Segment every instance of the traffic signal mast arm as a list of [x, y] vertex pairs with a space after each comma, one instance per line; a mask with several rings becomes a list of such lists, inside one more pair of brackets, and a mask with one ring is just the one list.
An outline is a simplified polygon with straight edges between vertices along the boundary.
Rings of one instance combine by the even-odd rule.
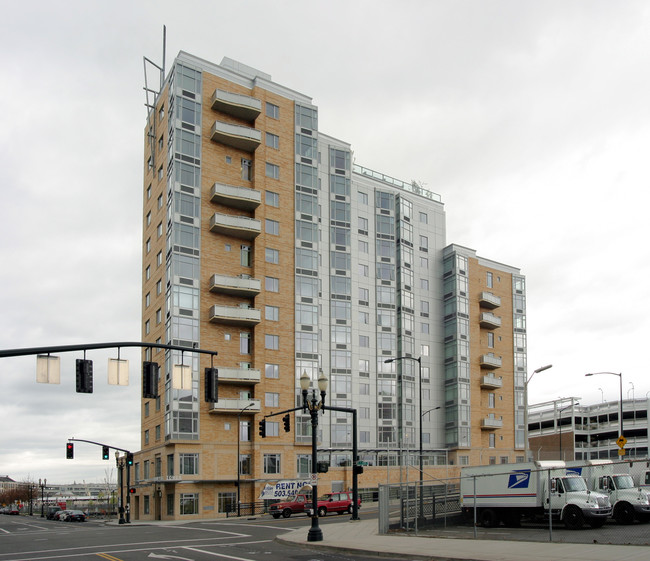
[[268, 414], [269, 415], [264, 415], [264, 418], [271, 417], [288, 413], [296, 411], [302, 411], [304, 407], [300, 406], [302, 407], [298, 407], [291, 409], [285, 410], [274, 413]]
[[130, 451], [128, 450], [113, 446], [112, 446], [97, 442], [88, 440], [72, 438], [67, 439], [70, 441], [79, 442], [83, 442], [92, 444], [104, 447], [105, 446], [112, 449], [124, 452], [130, 454]]

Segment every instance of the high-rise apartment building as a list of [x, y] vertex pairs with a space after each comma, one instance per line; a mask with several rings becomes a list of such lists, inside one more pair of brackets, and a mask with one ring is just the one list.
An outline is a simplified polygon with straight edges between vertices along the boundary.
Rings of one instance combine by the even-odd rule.
[[[516, 447], [523, 453], [523, 415], [516, 404], [525, 370], [525, 325], [516, 323], [523, 317], [523, 280], [518, 270], [481, 259], [461, 246], [445, 247], [445, 215], [440, 195], [356, 164], [350, 145], [318, 130], [318, 109], [309, 97], [273, 82], [270, 75], [226, 58], [218, 66], [181, 51], [150, 105], [144, 137], [143, 340], [186, 347], [188, 352], [147, 350], [143, 358], [161, 364], [160, 398], [142, 400], [142, 450], [135, 457], [135, 493], [131, 514], [136, 518], [214, 517], [232, 509], [236, 501], [254, 502], [265, 484], [312, 474], [310, 416], [299, 411], [291, 414], [291, 430], [285, 433], [279, 416], [267, 417], [265, 439], [258, 434], [258, 423], [267, 415], [300, 406], [299, 377], [306, 371], [314, 384], [321, 370], [328, 377], [327, 403], [358, 410], [359, 458], [369, 464], [359, 484], [367, 488], [397, 477], [397, 465], [419, 465], [416, 453], [421, 446], [426, 470], [472, 461], [472, 449], [493, 449], [492, 455], [516, 460]], [[351, 486], [352, 419], [349, 414], [331, 412], [319, 417], [319, 459], [332, 466], [322, 481], [334, 491]], [[203, 373], [211, 358], [189, 352], [193, 347], [218, 351], [219, 393], [217, 402], [204, 402]], [[185, 365], [185, 375], [174, 377], [174, 365]], [[520, 299], [522, 309], [514, 310], [512, 301]], [[485, 284], [489, 272], [494, 285]]]

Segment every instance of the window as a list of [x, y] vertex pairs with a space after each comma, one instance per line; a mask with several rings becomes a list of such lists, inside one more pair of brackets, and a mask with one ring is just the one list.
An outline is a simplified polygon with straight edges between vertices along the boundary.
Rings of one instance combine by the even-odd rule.
[[274, 192], [269, 191], [265, 191], [265, 201], [268, 206], [279, 207], [279, 194]]
[[368, 336], [360, 335], [359, 338], [359, 346], [361, 347], [365, 347], [365, 348], [369, 347], [369, 338]]
[[162, 265], [162, 251], [159, 251], [157, 255], [156, 263], [158, 267]]
[[430, 352], [430, 348], [429, 345], [423, 344], [421, 346], [421, 353], [420, 351], [421, 356], [429, 356]]
[[241, 265], [247, 267], [252, 267], [252, 246], [242, 244], [240, 247], [241, 257]]
[[279, 365], [277, 364], [266, 364], [265, 367], [265, 377], [268, 378], [275, 378], [275, 379], [279, 378]]
[[240, 332], [240, 354], [251, 354], [251, 333], [247, 332]]
[[145, 323], [145, 334], [149, 334], [150, 332], [150, 320], [147, 320]]
[[279, 179], [279, 166], [268, 162], [266, 162], [265, 169], [265, 173], [266, 177], [272, 178], [275, 179]]
[[487, 272], [486, 275], [486, 284], [488, 288], [493, 288], [493, 275], [491, 272]]
[[266, 349], [275, 350], [279, 350], [279, 337], [280, 336], [276, 335], [265, 334], [265, 347]]
[[429, 283], [428, 279], [420, 279], [420, 288], [424, 290], [428, 290], [429, 288]]
[[428, 224], [428, 216], [427, 214], [423, 212], [419, 212], [419, 222], [424, 224]]
[[264, 474], [281, 474], [281, 454], [264, 454]]
[[158, 196], [157, 203], [157, 208], [160, 209], [162, 208], [163, 204], [163, 198], [162, 194]]
[[[489, 446], [490, 448], [494, 448], [495, 446], [495, 434], [493, 433], [491, 433], [487, 436], [489, 436]], [[496, 462], [492, 462], [492, 457], [490, 457], [491, 464]]]
[[162, 281], [160, 280], [158, 280], [156, 284], [156, 294], [159, 295], [161, 294], [162, 290]]
[[420, 257], [420, 267], [425, 268], [423, 269], [428, 269], [428, 259], [423, 257]]
[[369, 360], [365, 359], [359, 359], [358, 366], [360, 372], [369, 372]]
[[269, 305], [265, 306], [265, 319], [271, 321], [279, 321], [279, 308], [275, 306], [267, 306]]
[[359, 204], [366, 205], [368, 205], [368, 194], [360, 191], [358, 193], [358, 200]]
[[146, 514], [150, 514], [150, 496], [148, 495], [144, 495], [143, 498], [143, 513]]
[[429, 334], [430, 332], [430, 327], [428, 323], [421, 323], [421, 333], [425, 334]]
[[[155, 458], [155, 462], [154, 475], [157, 479], [158, 478], [162, 477], [162, 460], [160, 455], [156, 455]], [[157, 428], [157, 433], [159, 433], [159, 425]]]
[[359, 391], [360, 395], [370, 395], [370, 384], [368, 383], [360, 383], [359, 386]]
[[488, 332], [487, 335], [487, 344], [488, 348], [494, 348], [494, 333], [490, 332]]
[[267, 116], [274, 119], [279, 119], [279, 106], [276, 105], [269, 102], [266, 102], [266, 116]]
[[150, 293], [147, 293], [145, 297], [145, 307], [149, 307], [150, 303]]
[[180, 493], [180, 515], [187, 515], [198, 514], [199, 510], [199, 504], [198, 506], [199, 497], [198, 493]]
[[278, 437], [280, 433], [279, 432], [279, 422], [267, 421], [266, 424], [266, 435], [269, 437]]
[[149, 402], [145, 402], [144, 407], [144, 414], [145, 418], [149, 416], [150, 413], [149, 408]]
[[239, 466], [241, 475], [251, 475], [251, 456], [248, 454], [241, 454], [239, 457]]
[[361, 324], [369, 324], [369, 312], [367, 312], [359, 311], [358, 315], [358, 319]]
[[496, 399], [495, 397], [495, 393], [491, 392], [489, 393], [488, 394], [488, 407], [491, 408], [495, 408], [495, 403]]
[[161, 165], [158, 170], [157, 174], [158, 180], [162, 180], [163, 178], [163, 166]]
[[151, 240], [149, 237], [146, 242], [146, 254], [150, 253], [151, 249]]
[[163, 231], [163, 229], [162, 222], [160, 222], [157, 227], [157, 236], [158, 238], [162, 237]]
[[279, 222], [274, 220], [268, 219], [266, 219], [265, 222], [265, 232], [271, 235], [279, 235]]
[[427, 317], [429, 316], [429, 302], [427, 301], [421, 301], [420, 304], [420, 312], [422, 316]]
[[159, 113], [158, 112], [159, 121], [161, 121], [163, 120], [165, 115], [165, 111], [164, 104], [160, 106]]
[[265, 143], [267, 147], [270, 147], [275, 149], [279, 149], [279, 136], [276, 135], [268, 132], [266, 132], [265, 135]]
[[269, 277], [265, 277], [265, 290], [271, 292], [279, 292], [279, 279], [277, 278]]
[[173, 454], [169, 454], [168, 456], [167, 454], [167, 475], [169, 476], [173, 476], [174, 474], [174, 456]]
[[185, 454], [181, 453], [179, 456], [179, 473], [183, 475], [198, 475], [199, 471], [199, 454], [195, 453]]
[[241, 158], [241, 176], [243, 180], [250, 181], [252, 180], [252, 161], [247, 159]]
[[146, 224], [148, 227], [151, 223], [151, 212], [148, 212], [146, 216]]
[[367, 234], [368, 230], [368, 219], [363, 217], [358, 217], [358, 226], [359, 230], [360, 230]]
[[369, 249], [369, 245], [367, 241], [359, 240], [358, 241], [358, 249], [360, 253], [364, 253], [367, 254]]
[[265, 406], [268, 407], [279, 407], [279, 393], [270, 392], [266, 392], [265, 395]]
[[265, 259], [266, 263], [279, 264], [279, 251], [276, 249], [269, 248], [265, 248]]

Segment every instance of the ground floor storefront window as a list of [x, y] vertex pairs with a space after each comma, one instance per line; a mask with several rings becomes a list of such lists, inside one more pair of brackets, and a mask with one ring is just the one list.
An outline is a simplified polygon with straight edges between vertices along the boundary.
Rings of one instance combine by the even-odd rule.
[[198, 514], [199, 510], [199, 497], [198, 493], [194, 493], [190, 494], [184, 493], [186, 494], [180, 494], [180, 515], [187, 515]]

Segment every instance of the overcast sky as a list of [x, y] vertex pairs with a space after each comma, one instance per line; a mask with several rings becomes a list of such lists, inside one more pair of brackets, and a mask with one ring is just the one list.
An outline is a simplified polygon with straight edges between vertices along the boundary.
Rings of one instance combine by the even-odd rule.
[[[276, 82], [312, 97], [319, 110], [319, 130], [351, 143], [357, 163], [404, 180], [417, 180], [442, 196], [447, 215], [447, 241], [476, 249], [479, 255], [520, 268], [527, 279], [528, 371], [552, 362], [553, 368], [536, 376], [529, 386], [530, 404], [575, 395], [585, 404], [619, 399], [617, 376], [583, 377], [587, 371], [623, 372], [623, 397], [645, 398], [650, 387], [645, 346], [650, 338], [649, 180], [650, 3], [642, 1], [313, 1], [65, 1], [40, 1], [7, 4], [0, 22], [0, 53], [2, 70], [0, 141], [0, 349], [140, 340], [141, 216], [145, 103], [142, 56], [162, 62], [162, 26], [167, 24], [167, 67], [181, 49], [216, 63], [227, 56], [270, 74]], [[0, 359], [0, 475], [58, 482], [114, 479], [114, 461], [103, 462], [97, 446], [77, 444], [75, 461], [64, 460], [64, 443], [71, 437], [98, 441], [133, 450], [139, 449], [139, 350], [126, 349], [121, 356], [131, 360], [132, 384], [127, 388], [106, 385], [106, 359], [116, 352], [95, 352], [95, 393], [88, 395], [74, 393], [74, 354], [62, 355], [62, 383], [58, 386], [35, 384], [35, 358]]]

